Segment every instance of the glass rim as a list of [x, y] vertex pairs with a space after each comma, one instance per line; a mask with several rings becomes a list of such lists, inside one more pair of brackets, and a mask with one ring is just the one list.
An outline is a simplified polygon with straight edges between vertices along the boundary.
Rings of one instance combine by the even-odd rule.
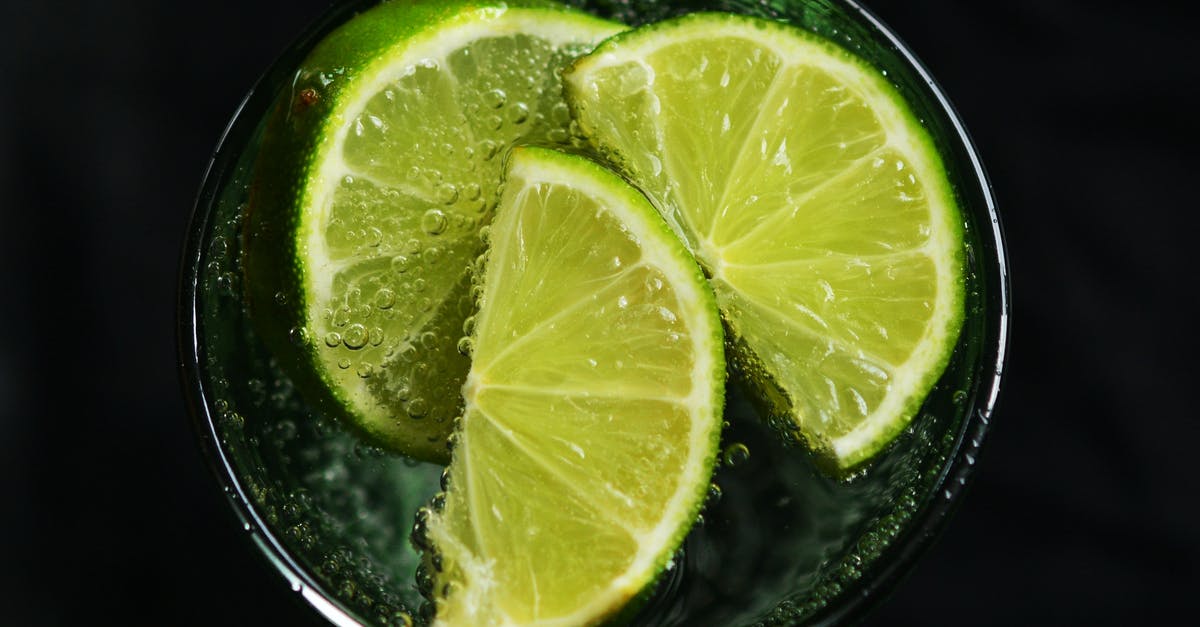
[[843, 597], [814, 616], [813, 624], [830, 625], [861, 618], [885, 598], [937, 539], [971, 483], [1000, 394], [1006, 365], [1011, 327], [1011, 278], [1005, 240], [993, 190], [978, 150], [953, 104], [924, 64], [901, 38], [879, 18], [857, 0], [833, 0], [856, 14], [891, 46], [922, 82], [922, 88], [932, 95], [940, 113], [950, 124], [955, 142], [967, 157], [972, 175], [969, 193], [984, 202], [988, 222], [979, 224], [979, 238], [992, 249], [982, 264], [984, 273], [995, 277], [980, 277], [984, 283], [995, 280], [995, 312], [989, 294], [984, 306], [984, 332], [995, 333], [995, 342], [983, 343], [979, 359], [977, 389], [982, 401], [976, 402], [955, 433], [955, 441], [932, 486], [925, 496], [913, 520], [858, 582], [859, 594]]
[[[922, 83], [916, 87], [932, 96], [938, 112], [949, 124], [953, 141], [969, 161], [970, 186], [961, 193], [983, 201], [990, 226], [979, 221], [978, 238], [990, 249], [982, 265], [986, 275], [979, 280], [995, 287], [984, 302], [984, 334], [994, 334], [995, 340], [981, 345], [976, 386], [979, 399], [955, 431], [955, 441], [928, 492], [924, 495], [911, 521], [854, 584], [857, 594], [838, 594], [829, 604], [807, 618], [812, 624], [829, 625], [860, 618], [879, 604], [937, 539], [971, 483], [999, 396], [1006, 366], [1011, 322], [1011, 279], [1004, 236], [992, 187], [976, 147], [955, 108], [925, 66], [897, 34], [857, 0], [825, 0], [841, 6], [889, 45]], [[266, 70], [241, 100], [221, 134], [206, 168], [187, 228], [187, 235], [180, 260], [176, 334], [179, 375], [188, 412], [202, 454], [249, 539], [301, 597], [329, 622], [340, 627], [356, 627], [366, 624], [293, 556], [253, 503], [220, 436], [210, 400], [214, 397], [203, 375], [199, 289], [204, 251], [204, 237], [209, 228], [216, 199], [226, 174], [235, 167], [241, 145], [257, 124], [242, 117], [247, 110], [267, 109], [275, 94], [260, 92], [261, 86], [279, 83], [328, 27], [344, 21], [341, 16], [363, 2], [342, 2], [330, 8], [308, 26]]]
[[254, 97], [256, 89], [252, 89], [241, 101], [221, 137], [204, 175], [202, 186], [188, 229], [188, 235], [181, 267], [177, 335], [180, 375], [186, 403], [202, 454], [249, 539], [302, 598], [334, 625], [341, 627], [359, 627], [363, 625], [347, 607], [321, 585], [312, 574], [295, 559], [256, 508], [221, 440], [210, 402], [212, 394], [202, 372], [199, 309], [199, 279], [203, 254], [202, 240], [211, 220], [211, 206], [217, 191], [215, 187], [230, 159], [223, 151], [243, 112]]

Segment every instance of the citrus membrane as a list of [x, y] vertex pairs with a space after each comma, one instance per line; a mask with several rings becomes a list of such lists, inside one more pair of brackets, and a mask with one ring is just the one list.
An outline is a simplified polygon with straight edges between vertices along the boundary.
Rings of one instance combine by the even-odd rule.
[[806, 442], [835, 473], [849, 472], [867, 462], [907, 426], [950, 358], [963, 318], [962, 224], [943, 165], [925, 130], [895, 88], [876, 69], [829, 41], [789, 25], [729, 14], [694, 14], [618, 35], [575, 63], [564, 75], [568, 99], [584, 133], [650, 198], [692, 250], [710, 278], [732, 339], [734, 365], [771, 411], [788, 437]]
[[590, 625], [622, 609], [666, 567], [698, 514], [711, 479], [720, 434], [725, 374], [722, 331], [714, 297], [697, 264], [646, 199], [616, 175], [584, 158], [540, 148], [516, 148], [512, 154], [502, 200], [490, 232], [491, 245], [482, 269], [480, 310], [474, 321], [472, 364], [464, 387], [465, 409], [458, 431], [442, 506], [425, 514], [425, 541], [436, 554], [433, 592], [437, 625]]
[[562, 97], [559, 70], [570, 60], [622, 26], [543, 2], [385, 2], [355, 17], [319, 43], [304, 63], [266, 130], [251, 201], [246, 241], [250, 309], [257, 326], [285, 369], [316, 406], [343, 419], [377, 445], [420, 459], [445, 462], [449, 456], [444, 443], [460, 410], [460, 388], [470, 362], [457, 348], [471, 305], [468, 267], [483, 248], [477, 231], [490, 220], [497, 199], [504, 152], [516, 141], [570, 145], [570, 116]]

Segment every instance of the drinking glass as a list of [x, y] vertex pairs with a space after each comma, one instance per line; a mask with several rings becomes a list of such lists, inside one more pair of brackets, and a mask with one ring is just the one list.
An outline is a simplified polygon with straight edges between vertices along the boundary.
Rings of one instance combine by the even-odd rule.
[[[631, 621], [640, 625], [834, 624], [861, 617], [908, 571], [945, 525], [971, 477], [996, 404], [1005, 358], [1009, 320], [1009, 284], [1003, 239], [992, 193], [977, 152], [949, 101], [911, 51], [869, 11], [851, 0], [601, 1], [576, 0], [567, 3], [635, 25], [699, 10], [732, 11], [786, 21], [830, 38], [875, 64], [898, 88], [929, 131], [946, 166], [964, 216], [967, 278], [965, 326], [948, 367], [909, 429], [859, 478], [840, 482], [817, 472], [803, 450], [781, 446], [755, 416], [751, 403], [731, 385], [722, 445], [735, 452], [714, 473], [722, 497], [709, 503], [666, 574]], [[178, 314], [179, 351], [184, 388], [201, 447], [251, 543], [315, 610], [337, 625], [420, 623], [422, 599], [413, 582], [420, 556], [408, 542], [415, 511], [437, 493], [442, 468], [381, 451], [365, 444], [305, 403], [259, 340], [246, 314], [240, 265], [241, 229], [266, 114], [289, 84], [301, 60], [323, 35], [375, 1], [365, 0], [335, 5], [285, 51], [245, 98], [219, 142], [196, 203], [183, 257]]]

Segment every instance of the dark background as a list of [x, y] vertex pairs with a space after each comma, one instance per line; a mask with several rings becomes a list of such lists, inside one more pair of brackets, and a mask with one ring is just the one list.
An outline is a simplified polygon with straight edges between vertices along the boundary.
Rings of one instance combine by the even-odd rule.
[[[1197, 209], [1200, 67], [1195, 29], [1179, 3], [1018, 0], [999, 2], [872, 0], [867, 3], [913, 47], [953, 100], [982, 152], [1000, 202], [1013, 273], [1015, 311], [1009, 376], [976, 481], [942, 538], [868, 624], [1182, 624], [1200, 580], [1200, 536], [1196, 524], [1198, 415], [1193, 397], [1198, 371], [1194, 215]], [[3, 0], [0, 14], [0, 499], [0, 624], [319, 624], [243, 538], [196, 447], [177, 381], [174, 330], [177, 262], [192, 203], [211, 150], [243, 94], [281, 49], [328, 4], [326, 0], [166, 2], [122, 0], [52, 3]]]

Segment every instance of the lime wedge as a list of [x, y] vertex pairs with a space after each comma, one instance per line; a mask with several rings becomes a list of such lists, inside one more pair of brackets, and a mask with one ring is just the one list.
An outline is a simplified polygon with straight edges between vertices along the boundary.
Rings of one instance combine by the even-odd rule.
[[959, 215], [945, 171], [928, 135], [900, 95], [877, 70], [841, 48], [811, 33], [783, 24], [727, 14], [696, 14], [644, 27], [613, 38], [576, 62], [564, 76], [569, 100], [585, 134], [646, 193], [689, 246], [709, 276], [734, 341], [734, 365], [766, 401], [788, 437], [805, 441], [836, 472], [847, 472], [867, 462], [906, 427], [947, 363], [963, 318], [963, 240]]
[[447, 461], [446, 439], [461, 408], [460, 389], [470, 361], [456, 349], [471, 308], [468, 268], [483, 248], [477, 231], [490, 220], [497, 199], [504, 152], [517, 140], [570, 145], [568, 109], [562, 99], [560, 68], [622, 26], [543, 2], [385, 2], [353, 18], [318, 44], [305, 62], [266, 130], [248, 217], [246, 264], [249, 306], [257, 328], [311, 402], [348, 423], [377, 444], [422, 460]]
[[711, 478], [720, 433], [725, 373], [722, 332], [714, 298], [698, 266], [646, 199], [616, 175], [583, 158], [538, 148], [514, 149], [483, 275], [480, 312], [475, 319], [473, 361], [464, 389], [465, 403], [442, 508], [427, 517], [427, 533], [441, 571], [435, 574], [436, 625], [591, 625], [624, 607], [665, 568], [695, 520]]

